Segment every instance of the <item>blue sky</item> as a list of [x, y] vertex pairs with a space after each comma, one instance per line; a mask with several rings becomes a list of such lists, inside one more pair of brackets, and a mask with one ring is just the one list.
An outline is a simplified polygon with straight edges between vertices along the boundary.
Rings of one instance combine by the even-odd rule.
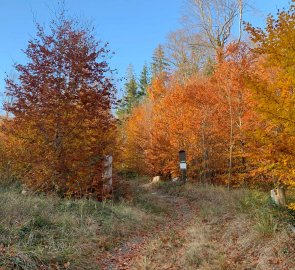
[[[150, 61], [154, 48], [160, 43], [164, 43], [168, 33], [181, 27], [181, 17], [185, 9], [185, 0], [71, 0], [67, 0], [66, 5], [71, 16], [76, 16], [84, 20], [90, 21], [95, 28], [97, 39], [110, 42], [110, 48], [116, 53], [113, 58], [111, 63], [113, 68], [117, 68], [120, 76], [124, 76], [127, 66], [132, 63], [137, 73], [141, 70], [143, 63]], [[25, 63], [26, 60], [21, 50], [25, 48], [28, 40], [35, 35], [34, 18], [40, 23], [48, 24], [52, 16], [52, 9], [57, 6], [57, 0], [0, 0], [0, 35], [1, 39], [0, 46], [0, 101], [4, 96], [4, 81], [5, 73], [9, 74], [13, 74], [12, 66], [14, 62]], [[252, 0], [252, 4], [257, 10], [253, 13], [246, 14], [245, 20], [249, 21], [258, 26], [263, 26], [267, 14], [276, 12], [277, 8], [281, 8], [288, 5], [289, 0]]]

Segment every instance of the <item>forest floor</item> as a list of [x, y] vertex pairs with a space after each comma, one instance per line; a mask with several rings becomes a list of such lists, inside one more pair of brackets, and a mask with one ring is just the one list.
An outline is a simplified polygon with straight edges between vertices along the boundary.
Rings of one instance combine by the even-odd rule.
[[[137, 259], [141, 257], [141, 253], [155, 238], [168, 241], [172, 237], [174, 238], [175, 244], [181, 244], [181, 237], [178, 236], [189, 226], [193, 223], [193, 218], [197, 215], [198, 208], [191, 203], [190, 201], [183, 197], [178, 197], [173, 195], [161, 194], [145, 185], [144, 190], [150, 193], [153, 199], [157, 201], [157, 205], [161, 205], [161, 208], [166, 209], [165, 218], [164, 222], [158, 224], [150, 231], [143, 235], [139, 236], [138, 235], [109, 253], [107, 255], [103, 254], [100, 261], [103, 270], [127, 270], [133, 268], [133, 264]], [[145, 265], [141, 266], [134, 266], [136, 270], [141, 267], [141, 269], [167, 269], [164, 264], [159, 268], [147, 268]]]
[[[184, 186], [168, 183], [161, 183], [156, 185], [144, 184], [140, 179], [129, 180], [130, 194], [128, 198], [113, 202], [98, 203], [90, 200], [73, 200], [38, 194], [22, 194], [19, 187], [0, 188], [0, 269], [38, 270], [56, 269], [151, 270], [179, 269], [183, 270], [198, 269], [246, 269], [284, 270], [295, 269], [295, 234], [290, 228], [295, 219], [294, 212], [274, 207], [266, 193], [252, 190], [238, 189], [229, 191], [221, 187], [195, 185], [188, 183]], [[294, 194], [288, 198], [295, 198]]]
[[157, 197], [161, 206], [166, 205], [166, 209], [169, 209], [165, 224], [157, 227], [151, 232], [143, 237], [133, 239], [114, 250], [103, 260], [103, 270], [124, 270], [130, 269], [135, 270], [174, 269], [185, 270], [196, 269], [210, 269], [214, 270], [223, 269], [263, 269], [267, 270], [274, 269], [283, 270], [295, 269], [295, 233], [289, 228], [294, 225], [294, 216], [290, 212], [274, 207], [269, 200], [268, 195], [262, 192], [240, 189], [229, 191], [222, 187], [198, 186], [191, 185], [181, 186], [163, 183], [157, 186], [145, 185], [145, 191]]

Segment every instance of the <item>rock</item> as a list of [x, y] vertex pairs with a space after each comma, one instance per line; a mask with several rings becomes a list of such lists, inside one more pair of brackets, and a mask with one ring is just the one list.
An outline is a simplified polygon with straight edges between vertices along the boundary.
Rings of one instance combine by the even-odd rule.
[[295, 234], [295, 227], [293, 225], [289, 224], [289, 227], [291, 231]]
[[28, 192], [26, 190], [22, 190], [21, 193], [23, 195], [24, 195]]
[[155, 176], [154, 178], [153, 176], [152, 183], [157, 183], [161, 181], [161, 177], [159, 176]]

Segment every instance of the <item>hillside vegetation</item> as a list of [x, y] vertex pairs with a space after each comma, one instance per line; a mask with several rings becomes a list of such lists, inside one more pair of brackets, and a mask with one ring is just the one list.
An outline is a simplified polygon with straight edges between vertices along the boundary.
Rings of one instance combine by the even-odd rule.
[[[20, 188], [0, 188], [0, 266], [4, 269], [20, 269], [24, 270], [47, 269], [107, 269], [105, 265], [113, 265], [113, 269], [197, 269], [271, 269], [293, 269], [295, 265], [295, 235], [289, 227], [294, 221], [294, 212], [278, 209], [272, 205], [266, 193], [240, 189], [229, 192], [222, 187], [198, 186], [189, 184], [184, 187], [166, 184], [139, 186], [133, 179], [132, 183], [133, 197], [131, 201], [108, 202], [100, 203], [90, 200], [80, 200], [62, 199], [55, 196], [45, 196], [41, 194], [21, 194]], [[124, 252], [119, 250], [124, 246]], [[132, 246], [130, 250], [128, 243]]]

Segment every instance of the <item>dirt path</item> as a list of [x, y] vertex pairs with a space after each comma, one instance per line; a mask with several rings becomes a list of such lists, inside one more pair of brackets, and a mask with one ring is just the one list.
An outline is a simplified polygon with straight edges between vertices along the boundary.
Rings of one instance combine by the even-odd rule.
[[167, 215], [167, 220], [164, 225], [158, 225], [150, 232], [145, 235], [137, 236], [126, 242], [119, 247], [108, 254], [102, 259], [98, 262], [102, 270], [125, 270], [132, 269], [133, 261], [137, 259], [143, 249], [145, 248], [155, 239], [159, 237], [164, 238], [172, 233], [175, 235], [184, 231], [187, 227], [191, 225], [193, 219], [198, 209], [195, 207], [185, 198], [163, 195], [156, 192], [149, 191], [147, 192], [152, 192], [151, 195], [156, 196], [159, 201], [160, 199], [161, 204], [168, 205], [166, 206], [172, 209], [171, 214]]
[[[185, 197], [166, 196], [149, 190], [146, 191], [169, 210], [166, 221], [162, 220], [160, 225], [154, 227], [144, 235], [138, 235], [107, 255], [100, 262], [102, 270], [193, 270], [197, 269], [208, 270], [247, 270], [251, 269], [268, 270], [284, 270], [295, 269], [295, 255], [294, 236], [284, 224], [278, 225], [279, 220], [274, 216], [280, 213], [267, 204], [266, 198], [262, 197], [253, 205], [254, 194], [239, 190], [229, 192], [218, 187], [189, 187], [181, 194], [177, 189], [174, 193]], [[250, 198], [251, 204], [245, 204]]]

